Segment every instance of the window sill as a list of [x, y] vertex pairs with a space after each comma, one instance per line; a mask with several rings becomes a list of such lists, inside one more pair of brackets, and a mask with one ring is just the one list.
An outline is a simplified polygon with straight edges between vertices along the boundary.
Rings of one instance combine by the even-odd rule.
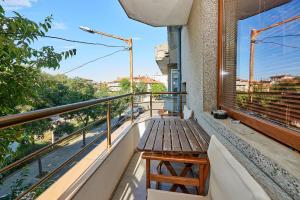
[[198, 123], [210, 134], [216, 135], [234, 156], [265, 189], [266, 191], [272, 198], [277, 200], [294, 199], [300, 198], [299, 188], [300, 184], [300, 154], [297, 152], [292, 150], [288, 147], [272, 139], [241, 123], [236, 124], [232, 123], [231, 119], [221, 120], [214, 119], [209, 113], [201, 113], [197, 119]]
[[288, 147], [266, 136], [247, 126], [241, 123], [236, 124], [232, 123], [232, 119], [229, 119], [223, 120], [218, 120], [223, 124], [230, 129], [235, 134], [262, 153], [262, 154], [266, 156], [285, 169], [292, 175], [300, 178], [300, 155], [298, 152], [294, 151]]

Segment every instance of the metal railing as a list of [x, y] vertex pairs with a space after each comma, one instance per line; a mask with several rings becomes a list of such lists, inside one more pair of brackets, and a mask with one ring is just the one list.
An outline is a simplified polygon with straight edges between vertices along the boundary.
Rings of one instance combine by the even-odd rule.
[[184, 105], [183, 99], [183, 95], [185, 95], [188, 93], [184, 92], [146, 92], [144, 93], [139, 93], [136, 95], [149, 95], [149, 101], [140, 103], [134, 103], [137, 104], [142, 104], [149, 103], [149, 107], [150, 117], [153, 117], [153, 111], [156, 110], [164, 110], [164, 108], [158, 108], [160, 109], [154, 108], [153, 109], [153, 104], [161, 102], [166, 103], [165, 100], [160, 101], [154, 100], [155, 97], [162, 96], [167, 96], [171, 95], [173, 96], [177, 96], [178, 98], [173, 99], [173, 103], [176, 108], [178, 104], [178, 111], [173, 111], [172, 113], [177, 115], [182, 118], [183, 116], [183, 103]]
[[[269, 92], [254, 92], [250, 93], [244, 92], [236, 92], [236, 107], [241, 110], [246, 112], [250, 112], [251, 114], [269, 121], [291, 129], [300, 132], [300, 93], [295, 91], [271, 91]], [[251, 98], [249, 97], [251, 94]]]
[[150, 107], [149, 111], [152, 118], [153, 114], [153, 106], [155, 97], [162, 95], [175, 95], [179, 96], [179, 110], [178, 115], [183, 118], [183, 105], [182, 96], [187, 94], [184, 92], [157, 92], [155, 93], [149, 92], [143, 93], [130, 93], [122, 95], [90, 100], [82, 102], [49, 108], [24, 113], [5, 116], [0, 118], [0, 130], [35, 121], [76, 111], [105, 103], [107, 104], [106, 117], [106, 130], [99, 134], [90, 142], [86, 145], [85, 136], [86, 131], [90, 129], [101, 121], [97, 120], [54, 142], [0, 169], [0, 175], [9, 172], [14, 168], [22, 166], [27, 164], [31, 161], [38, 160], [39, 171], [42, 172], [41, 167], [42, 167], [41, 158], [47, 153], [54, 151], [59, 144], [72, 140], [76, 136], [82, 134], [83, 139], [82, 140], [83, 144], [81, 149], [54, 169], [44, 176], [38, 181], [25, 190], [20, 193], [16, 199], [26, 198], [26, 195], [33, 191], [39, 186], [40, 186], [48, 180], [55, 174], [61, 170], [81, 155], [104, 136], [106, 136], [107, 144], [107, 148], [111, 148], [111, 134], [112, 130], [121, 124], [116, 123], [112, 128], [111, 124], [112, 102], [123, 98], [130, 97], [131, 121], [132, 123], [134, 119], [134, 106], [140, 103], [134, 102], [134, 98], [138, 96], [148, 95], [150, 99], [149, 103]]

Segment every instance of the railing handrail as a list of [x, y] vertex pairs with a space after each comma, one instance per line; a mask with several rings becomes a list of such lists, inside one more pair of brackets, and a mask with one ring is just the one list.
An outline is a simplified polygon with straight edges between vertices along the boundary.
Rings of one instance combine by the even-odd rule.
[[[59, 106], [42, 109], [24, 113], [9, 115], [0, 117], [0, 130], [9, 127], [47, 118], [53, 116], [75, 111], [97, 105], [101, 103], [109, 102], [111, 101], [129, 96], [131, 96], [131, 100], [133, 103], [133, 96], [140, 95], [145, 95], [150, 94], [150, 98], [152, 98], [152, 95], [163, 94], [161, 95], [167, 94], [180, 95], [181, 102], [182, 104], [182, 95], [188, 94], [185, 92], [145, 92], [143, 93], [129, 93], [121, 95], [90, 100], [86, 101]], [[102, 120], [97, 120], [77, 130], [67, 136], [56, 141], [55, 142], [44, 147], [0, 169], [0, 175], [12, 169], [13, 168], [35, 159], [37, 159], [42, 156], [49, 150], [53, 150], [56, 145], [70, 139], [74, 136], [85, 131]], [[110, 138], [111, 129], [118, 125], [116, 123], [114, 127], [110, 127], [110, 108], [108, 108], [107, 119], [107, 124], [109, 124], [108, 130], [103, 131], [103, 133], [98, 136], [91, 142], [83, 147], [80, 151], [64, 162], [60, 166], [56, 168], [48, 174], [17, 197], [17, 199], [20, 199], [29, 192], [47, 180], [55, 173], [63, 167], [72, 161], [75, 157], [81, 153], [90, 146], [97, 140], [101, 137], [102, 134], [107, 133], [107, 138]], [[110, 146], [110, 141], [108, 141], [108, 149]], [[110, 104], [107, 105], [110, 107]]]
[[0, 129], [3, 129], [12, 126], [23, 124], [29, 122], [38, 120], [46, 118], [57, 115], [75, 111], [97, 105], [98, 104], [125, 97], [131, 95], [131, 93], [121, 95], [90, 100], [59, 106], [42, 109], [28, 112], [24, 113], [9, 115], [1, 117], [0, 118]]
[[[37, 110], [24, 113], [8, 115], [6, 116], [0, 117], [0, 129], [2, 129], [13, 126], [23, 124], [29, 122], [38, 120], [51, 117], [52, 116], [58, 115], [66, 113], [75, 111], [97, 105], [98, 104], [118, 99], [132, 95], [132, 93], [128, 93], [126, 94], [120, 95], [102, 98], [89, 100], [76, 103], [53, 107], [42, 109]], [[160, 94], [186, 94], [186, 92], [146, 92], [142, 93], [136, 93], [133, 95]]]
[[100, 122], [102, 120], [98, 120], [91, 123], [84, 127], [77, 130], [65, 137], [61, 138], [54, 142], [31, 153], [32, 154], [27, 155], [20, 159], [2, 168], [0, 168], [0, 174], [1, 174], [19, 165], [29, 161], [39, 156], [40, 156], [49, 150], [53, 148], [57, 145], [61, 143], [69, 140], [74, 136], [82, 132], [87, 130], [87, 129]]
[[185, 95], [188, 93], [186, 92], [142, 92], [138, 93], [135, 93], [135, 95], [143, 95], [152, 94], [154, 95], [159, 94], [163, 94], [161, 95], [165, 94], [169, 94], [178, 95], [180, 94]]
[[295, 91], [287, 91], [281, 90], [283, 91], [256, 91], [252, 92], [238, 91], [235, 93], [240, 94], [260, 94], [275, 95], [280, 95], [284, 94], [291, 95], [300, 95], [300, 93]]

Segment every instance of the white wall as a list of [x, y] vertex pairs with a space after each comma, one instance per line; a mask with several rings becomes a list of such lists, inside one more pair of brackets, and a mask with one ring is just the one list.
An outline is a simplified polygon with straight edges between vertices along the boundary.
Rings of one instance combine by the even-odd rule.
[[71, 200], [82, 200], [86, 199], [93, 200], [100, 200], [98, 199], [106, 200], [110, 199], [113, 194], [114, 190], [123, 174], [138, 144], [139, 140], [142, 136], [149, 121], [145, 121], [138, 123], [134, 124], [130, 130], [126, 134], [116, 145], [117, 146], [112, 146], [112, 150], [107, 157], [102, 163], [100, 167], [94, 171], [92, 175], [74, 196]]
[[217, 58], [217, 37], [218, 29], [217, 22], [218, 18], [217, 13], [217, 0], [194, 0], [193, 6], [189, 18], [188, 24], [182, 28], [181, 43], [182, 47], [181, 51], [182, 51], [181, 57], [182, 61], [182, 82], [186, 82], [186, 86], [188, 94], [187, 97], [187, 104], [195, 112], [195, 116], [197, 119], [202, 111], [209, 111], [216, 106], [217, 92], [217, 68], [216, 64]]
[[[299, 171], [299, 165], [291, 164], [300, 159], [292, 159], [294, 152], [290, 149], [242, 124], [231, 124], [230, 119], [221, 121], [215, 119], [209, 114], [202, 111], [209, 111], [216, 106], [217, 92], [217, 68], [216, 64], [217, 58], [217, 41], [218, 28], [217, 24], [218, 20], [217, 12], [218, 4], [218, 0], [194, 0], [188, 23], [182, 30], [181, 42], [182, 50], [182, 81], [186, 82], [187, 96], [187, 104], [195, 112], [195, 116], [200, 124], [207, 133], [217, 135], [238, 161], [239, 161], [274, 200], [282, 200], [299, 199], [299, 179], [297, 175]], [[234, 66], [237, 60], [228, 60], [226, 66]], [[232, 55], [235, 53], [235, 48], [231, 47], [226, 52]], [[236, 31], [236, 29], [231, 28], [225, 31]], [[235, 86], [235, 79], [233, 84], [226, 84]], [[230, 0], [226, 1], [230, 3], [235, 3]], [[287, 158], [290, 161], [281, 161]], [[233, 37], [237, 34], [229, 34]], [[242, 0], [248, 3], [249, 0]], [[234, 17], [234, 12], [230, 14]]]
[[142, 136], [149, 121], [138, 122], [131, 126], [129, 121], [124, 124], [112, 134], [112, 146], [109, 151], [106, 147], [106, 140], [103, 141], [83, 158], [44, 192], [38, 198], [38, 200], [66, 200], [70, 199], [75, 200], [99, 200], [97, 199], [107, 200], [111, 197], [131, 158], [136, 149], [139, 140]]

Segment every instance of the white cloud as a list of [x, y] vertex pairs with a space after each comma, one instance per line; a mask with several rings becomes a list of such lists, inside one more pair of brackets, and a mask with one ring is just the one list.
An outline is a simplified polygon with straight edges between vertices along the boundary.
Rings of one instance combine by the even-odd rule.
[[23, 8], [27, 8], [32, 6], [32, 3], [37, 2], [37, 0], [3, 0], [5, 1], [1, 1], [1, 5], [7, 10], [15, 10]]
[[67, 26], [62, 22], [53, 22], [53, 24], [52, 29], [55, 30], [63, 30], [67, 29]]

